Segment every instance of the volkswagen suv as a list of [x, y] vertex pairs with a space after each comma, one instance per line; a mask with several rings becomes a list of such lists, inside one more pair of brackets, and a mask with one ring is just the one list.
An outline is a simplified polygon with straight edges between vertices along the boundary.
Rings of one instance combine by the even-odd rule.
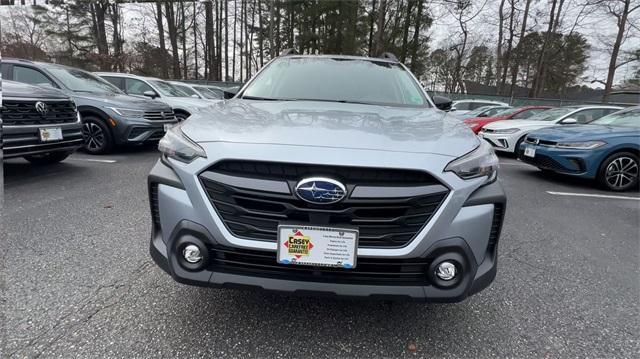
[[293, 54], [278, 57], [269, 63], [230, 100], [214, 104], [208, 113], [198, 113], [170, 130], [158, 144], [162, 155], [148, 177], [152, 224], [151, 255], [155, 262], [178, 282], [201, 286], [253, 288], [307, 295], [333, 295], [357, 297], [450, 302], [462, 300], [490, 285], [496, 274], [498, 242], [507, 199], [497, 178], [498, 160], [489, 144], [478, 139], [463, 123], [438, 109], [406, 67], [390, 56], [383, 58]]

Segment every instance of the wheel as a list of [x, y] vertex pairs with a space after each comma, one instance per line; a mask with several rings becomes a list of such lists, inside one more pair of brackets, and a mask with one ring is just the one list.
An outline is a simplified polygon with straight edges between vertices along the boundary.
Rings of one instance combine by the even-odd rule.
[[521, 145], [524, 141], [526, 137], [526, 135], [524, 136], [522, 136], [516, 143], [514, 150], [514, 154], [517, 158], [518, 157], [521, 155], [520, 148]]
[[57, 163], [62, 161], [67, 158], [70, 154], [70, 152], [51, 152], [49, 153], [41, 154], [24, 156], [25, 159], [34, 164], [39, 165], [45, 165]]
[[109, 129], [101, 119], [94, 117], [83, 117], [83, 135], [85, 142], [84, 150], [91, 154], [104, 154], [108, 153], [113, 149], [114, 145], [113, 137]]
[[614, 191], [624, 191], [637, 186], [640, 166], [638, 156], [635, 154], [628, 152], [618, 152], [620, 153], [615, 153], [604, 160], [600, 168], [598, 175], [598, 182], [607, 189]]
[[190, 114], [183, 112], [180, 111], [175, 113], [175, 116], [178, 122], [181, 122], [187, 119], [190, 115]]

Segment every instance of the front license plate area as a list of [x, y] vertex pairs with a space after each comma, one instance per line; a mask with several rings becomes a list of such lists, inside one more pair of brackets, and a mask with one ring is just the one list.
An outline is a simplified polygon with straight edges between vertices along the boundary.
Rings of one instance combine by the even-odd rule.
[[39, 128], [39, 137], [42, 142], [58, 141], [63, 139], [62, 131], [61, 128]]
[[535, 155], [536, 149], [534, 147], [528, 146], [526, 147], [525, 148], [524, 155], [531, 158], [535, 157]]
[[278, 237], [277, 262], [281, 264], [332, 267], [350, 269], [356, 267], [358, 236], [358, 231], [353, 229], [287, 225], [279, 225], [278, 230]]

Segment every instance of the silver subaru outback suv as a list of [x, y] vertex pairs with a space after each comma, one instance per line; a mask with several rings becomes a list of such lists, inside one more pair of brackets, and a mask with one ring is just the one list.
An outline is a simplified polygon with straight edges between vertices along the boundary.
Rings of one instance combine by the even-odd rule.
[[492, 149], [459, 121], [437, 108], [408, 69], [394, 59], [342, 56], [306, 56], [293, 54], [276, 58], [255, 75], [232, 99], [216, 104], [206, 113], [196, 114], [169, 131], [158, 145], [162, 155], [148, 177], [152, 222], [150, 252], [155, 262], [178, 282], [195, 285], [229, 288], [253, 288], [307, 295], [325, 295], [446, 302], [460, 301], [490, 285], [496, 274], [498, 242], [507, 199], [497, 179], [498, 161]]

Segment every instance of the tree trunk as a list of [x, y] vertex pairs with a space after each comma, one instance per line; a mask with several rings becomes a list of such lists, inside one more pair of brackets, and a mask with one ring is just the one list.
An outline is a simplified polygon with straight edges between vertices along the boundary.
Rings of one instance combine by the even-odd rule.
[[233, 1], [234, 5], [234, 14], [233, 37], [232, 58], [232, 81], [235, 81], [236, 58], [235, 53], [236, 55], [236, 34], [237, 12], [237, 1], [235, 0]]
[[625, 3], [623, 11], [617, 21], [618, 31], [613, 47], [608, 69], [607, 78], [605, 85], [604, 93], [603, 98], [603, 102], [608, 102], [610, 95], [615, 74], [617, 67], [617, 59], [622, 42], [624, 38], [624, 34], [627, 20], [629, 13], [630, 4], [631, 0], [625, 0]]
[[198, 46], [197, 39], [197, 5], [195, 1], [193, 4], [193, 15], [194, 19], [193, 26], [194, 51], [194, 64], [195, 68], [194, 75], [196, 80], [198, 80], [198, 55], [197, 44]]
[[532, 87], [530, 91], [530, 97], [535, 97], [539, 95], [542, 91], [544, 86], [544, 64], [546, 60], [546, 53], [548, 44], [551, 38], [557, 2], [559, 0], [553, 0], [552, 5], [550, 12], [550, 18], [549, 23], [543, 44], [540, 52], [538, 58], [536, 66], [536, 72], [533, 80]]
[[[510, 96], [514, 96], [515, 89], [517, 80], [517, 75], [519, 71], [519, 64], [523, 59], [525, 54], [522, 53], [522, 47], [518, 47], [518, 51], [515, 53], [516, 57], [514, 63], [512, 67], [511, 80]], [[522, 43], [525, 36], [527, 20], [531, 2], [531, 0], [526, 0], [525, 8], [523, 16], [523, 22], [521, 27], [520, 34], [519, 43]]]
[[229, 81], [229, 1], [225, 0], [224, 5], [224, 81]]
[[163, 58], [161, 62], [160, 60], [161, 66], [161, 71], [163, 78], [168, 78], [168, 69], [167, 64], [164, 58], [167, 54], [165, 42], [163, 21], [163, 17], [162, 6], [160, 2], [156, 2], [156, 10], [157, 14], [156, 21], [158, 29], [159, 37], [159, 42], [161, 51]]
[[499, 88], [500, 80], [500, 76], [502, 72], [502, 50], [503, 36], [504, 30], [503, 32], [504, 14], [504, 6], [505, 0], [501, 0], [499, 11], [499, 23], [498, 40], [496, 54], [496, 94], [499, 94], [500, 89]]
[[111, 18], [113, 29], [113, 36], [114, 58], [113, 70], [124, 72], [124, 68], [122, 54], [122, 40], [120, 22], [119, 3], [115, 3], [111, 5]]
[[244, 43], [242, 40], [244, 36], [244, 31], [245, 18], [244, 20], [245, 14], [245, 9], [244, 5], [246, 4], [245, 0], [240, 0], [240, 42], [238, 47], [240, 48], [240, 52], [238, 56], [240, 63], [238, 67], [240, 70], [240, 82], [243, 82], [243, 78], [242, 74], [244, 59], [244, 49], [243, 45]]
[[204, 2], [205, 8], [205, 78], [209, 81], [212, 77], [212, 73], [214, 72], [214, 68], [217, 68], [215, 64], [211, 55], [212, 50], [214, 41], [214, 36], [213, 9], [213, 4], [209, 1]]
[[373, 47], [373, 33], [376, 16], [376, 0], [372, 0], [372, 9], [370, 13], [369, 33], [368, 52], [369, 57], [370, 56], [374, 56], [372, 55]]
[[406, 13], [404, 20], [403, 35], [401, 51], [401, 57], [400, 59], [403, 64], [406, 60], [408, 40], [408, 37], [411, 19], [412, 9], [413, 4], [415, 0], [408, 0], [407, 4]]
[[186, 20], [184, 8], [184, 2], [180, 2], [180, 7], [181, 17], [180, 21], [181, 29], [182, 50], [183, 56], [182, 55], [183, 65], [183, 78], [188, 79], [187, 57], [186, 38], [186, 29], [185, 20]]
[[270, 59], [273, 59], [275, 56], [274, 37], [275, 31], [274, 26], [275, 18], [274, 14], [275, 6], [275, 0], [269, 0], [269, 47]]
[[378, 11], [377, 18], [377, 30], [375, 38], [375, 50], [372, 56], [379, 56], [383, 52], [385, 47], [384, 44], [384, 30], [386, 10], [387, 4], [387, 0], [380, 0], [380, 7]]
[[172, 78], [176, 79], [180, 77], [180, 66], [178, 45], [177, 32], [177, 28], [175, 20], [175, 12], [172, 3], [167, 2], [165, 5], [165, 9], [168, 26], [170, 41], [172, 49], [173, 56], [172, 63]]
[[507, 73], [509, 68], [511, 55], [513, 45], [514, 31], [515, 4], [515, 0], [509, 0], [510, 2], [509, 30], [509, 37], [507, 45], [507, 50], [506, 54], [503, 59], [502, 69], [501, 82], [499, 89], [499, 93], [503, 95], [506, 81]]
[[264, 64], [264, 31], [262, 17], [262, 1], [258, 0], [257, 6], [258, 8], [258, 17], [259, 23], [258, 25], [260, 30], [259, 41], [259, 54], [260, 66], [261, 68]]
[[411, 64], [410, 68], [412, 72], [416, 71], [418, 64], [418, 52], [420, 40], [419, 36], [421, 27], [423, 6], [423, 0], [417, 0], [416, 4], [417, 8], [416, 18], [414, 32], [412, 41], [412, 45]]

